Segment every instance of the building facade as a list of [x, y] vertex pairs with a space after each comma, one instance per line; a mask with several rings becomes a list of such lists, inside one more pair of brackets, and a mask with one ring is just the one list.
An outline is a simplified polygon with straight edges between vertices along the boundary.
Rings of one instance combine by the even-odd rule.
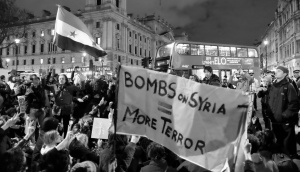
[[261, 44], [259, 47], [261, 57], [265, 68], [267, 64], [267, 70], [275, 70], [277, 66], [282, 65], [288, 67], [289, 70], [292, 71], [296, 69], [300, 69], [300, 0], [291, 0], [289, 1], [279, 0], [277, 8], [275, 14], [275, 18], [268, 27], [264, 35], [263, 35]]
[[[70, 68], [77, 66], [88, 66], [90, 59], [94, 61], [94, 65], [99, 66], [107, 73], [112, 73], [119, 62], [124, 65], [141, 66], [141, 59], [145, 57], [154, 57], [158, 47], [174, 40], [174, 35], [171, 26], [157, 16], [153, 15], [149, 15], [141, 18], [133, 18], [131, 14], [127, 14], [126, 4], [126, 0], [87, 0], [84, 9], [73, 13], [82, 19], [89, 29], [95, 40], [108, 54], [98, 61], [83, 52], [72, 52], [67, 50], [63, 50], [54, 45], [53, 41], [55, 21], [55, 15], [46, 14], [41, 17], [30, 19], [27, 31], [25, 35], [21, 40], [19, 44], [14, 44], [8, 48], [4, 48], [0, 54], [3, 60], [3, 65], [10, 69], [14, 69], [17, 67], [19, 71], [28, 71], [41, 72], [46, 70], [50, 65], [54, 66], [55, 73], [65, 73]], [[10, 35], [2, 44], [3, 47], [16, 39], [16, 36]], [[186, 35], [184, 39], [188, 37]]]

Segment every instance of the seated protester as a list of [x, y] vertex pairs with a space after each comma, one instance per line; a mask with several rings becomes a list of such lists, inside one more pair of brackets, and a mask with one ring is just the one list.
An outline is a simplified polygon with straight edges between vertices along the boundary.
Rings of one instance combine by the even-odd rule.
[[252, 117], [249, 125], [248, 126], [248, 134], [256, 134], [257, 132], [262, 130], [262, 127], [259, 121], [259, 119], [256, 115], [256, 112], [254, 111], [252, 111]]
[[[7, 150], [1, 155], [0, 160], [0, 171], [3, 172], [22, 172], [26, 170], [26, 159], [25, 154], [22, 150], [24, 147], [28, 142], [30, 138], [34, 133], [35, 129], [35, 123], [36, 122], [32, 121], [29, 128], [27, 135], [14, 147], [8, 150]], [[10, 119], [1, 127], [0, 132], [0, 138], [3, 133], [2, 132], [6, 130], [10, 127], [14, 125], [18, 119], [17, 115], [14, 116], [14, 117]]]
[[68, 151], [64, 150], [67, 148], [70, 141], [70, 140], [73, 136], [72, 132], [68, 132], [67, 135], [63, 141], [43, 155], [39, 164], [39, 168], [37, 169], [35, 169], [35, 171], [52, 172], [65, 172], [69, 171], [70, 167], [70, 159]]
[[[138, 136], [131, 136], [131, 140], [129, 144], [128, 141], [127, 136], [121, 135], [119, 135], [109, 134], [108, 139], [108, 147], [102, 151], [100, 153], [100, 160], [99, 165], [100, 171], [105, 172], [109, 172], [112, 162], [117, 164], [116, 171], [123, 172], [127, 170], [130, 165], [135, 152], [136, 143], [140, 140]], [[116, 147], [116, 151], [115, 149], [116, 154], [114, 154], [114, 152], [113, 147], [115, 143]], [[116, 160], [117, 162], [114, 161]]]
[[165, 159], [165, 151], [164, 147], [157, 143], [153, 142], [148, 146], [147, 150], [147, 154], [150, 159], [150, 162], [148, 162], [148, 165], [144, 166], [141, 170], [141, 172], [170, 172], [177, 171], [173, 168], [169, 168], [166, 160]]
[[74, 165], [70, 171], [71, 172], [98, 172], [99, 170], [99, 168], [97, 164], [93, 162], [89, 161], [83, 161], [85, 162], [78, 163]]
[[41, 155], [44, 155], [45, 154], [52, 149], [61, 141], [60, 136], [58, 132], [59, 131], [54, 130], [50, 130], [52, 131], [45, 132], [43, 140], [44, 142], [44, 144], [41, 150]]
[[221, 86], [220, 80], [218, 76], [214, 74], [213, 73], [212, 67], [209, 66], [205, 66], [204, 69], [205, 77], [202, 82], [202, 83], [215, 86]]

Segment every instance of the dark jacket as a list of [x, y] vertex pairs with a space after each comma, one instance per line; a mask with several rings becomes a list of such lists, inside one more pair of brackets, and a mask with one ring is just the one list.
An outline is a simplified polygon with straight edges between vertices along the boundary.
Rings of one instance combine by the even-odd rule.
[[247, 160], [245, 161], [244, 172], [255, 172], [255, 166], [253, 162], [249, 160]]
[[29, 114], [30, 110], [30, 108], [39, 109], [45, 107], [46, 97], [45, 91], [44, 90], [41, 85], [39, 85], [36, 87], [32, 85], [28, 88], [27, 89], [25, 95], [25, 100], [26, 114]]
[[214, 74], [212, 74], [210, 78], [204, 77], [206, 78], [204, 78], [202, 83], [215, 86], [221, 86], [221, 84], [220, 80], [218, 76]]
[[261, 90], [257, 93], [257, 97], [260, 98], [261, 98], [261, 103], [263, 108], [266, 107], [267, 107], [268, 101], [269, 95], [268, 97], [269, 93], [270, 89], [271, 89], [271, 85], [268, 86], [266, 91]]
[[[273, 122], [284, 123], [296, 122], [297, 120], [297, 116], [299, 109], [299, 102], [298, 97], [296, 93], [296, 91], [293, 86], [287, 79], [288, 78], [284, 78], [284, 79], [278, 82], [276, 80], [273, 84], [270, 89], [268, 103], [269, 107], [268, 111]], [[289, 90], [285, 91], [284, 90], [284, 88], [286, 88]], [[285, 92], [288, 94], [286, 95], [285, 96]]]
[[161, 161], [157, 161], [151, 160], [149, 164], [149, 165], [144, 166], [141, 170], [140, 172], [166, 172], [167, 170], [168, 165], [167, 164], [165, 160], [163, 158]]
[[59, 86], [57, 91], [56, 91], [54, 96], [55, 98], [55, 111], [59, 111], [57, 110], [61, 109], [61, 115], [69, 115], [73, 113], [73, 101], [76, 101], [77, 94], [79, 93], [79, 88], [75, 86], [70, 84], [68, 85], [64, 84], [66, 85]]
[[0, 126], [0, 158], [8, 149], [12, 148], [13, 145], [12, 144], [11, 140], [6, 134], [7, 131], [3, 130]]

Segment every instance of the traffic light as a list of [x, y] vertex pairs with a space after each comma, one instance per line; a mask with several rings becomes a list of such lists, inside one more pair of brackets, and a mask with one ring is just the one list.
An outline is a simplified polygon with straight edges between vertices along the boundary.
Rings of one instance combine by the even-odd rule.
[[152, 64], [152, 58], [150, 57], [148, 57], [149, 61], [149, 64]]

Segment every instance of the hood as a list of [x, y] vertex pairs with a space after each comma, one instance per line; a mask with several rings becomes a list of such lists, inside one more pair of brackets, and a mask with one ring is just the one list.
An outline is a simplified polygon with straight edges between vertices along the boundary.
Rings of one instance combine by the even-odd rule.
[[276, 79], [273, 84], [275, 87], [280, 87], [289, 83], [288, 78], [285, 78], [280, 81], [278, 83]]

